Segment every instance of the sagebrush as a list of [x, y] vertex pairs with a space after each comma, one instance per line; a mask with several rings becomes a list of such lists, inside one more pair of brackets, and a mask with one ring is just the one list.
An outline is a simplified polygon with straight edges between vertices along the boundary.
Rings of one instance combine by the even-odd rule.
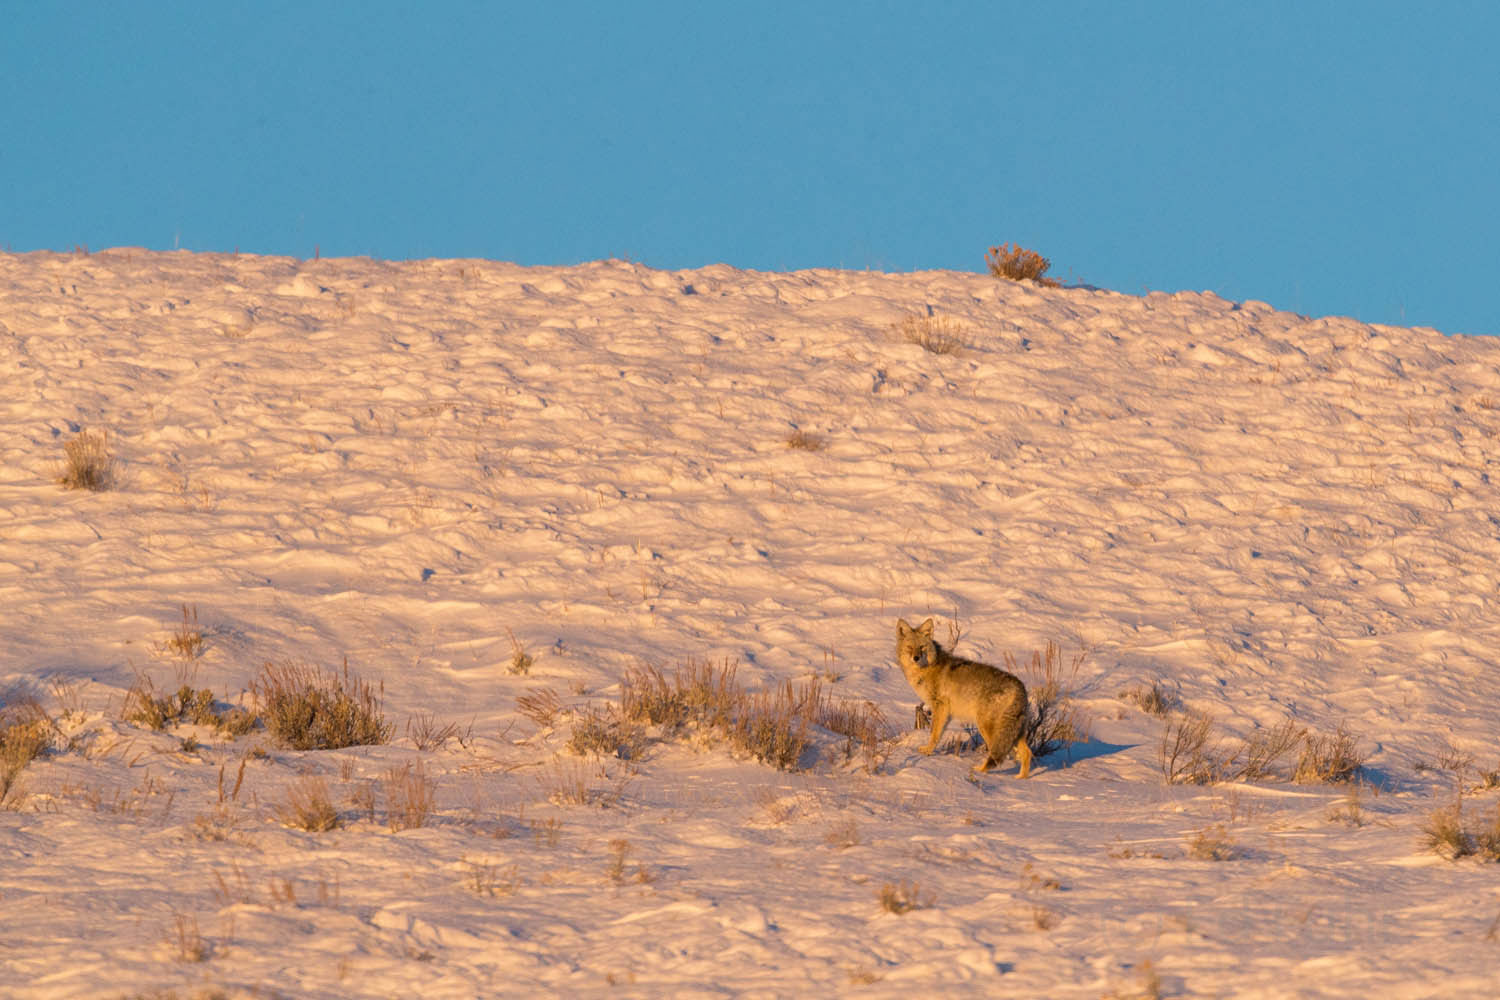
[[64, 445], [64, 462], [57, 481], [66, 489], [84, 489], [95, 492], [107, 490], [114, 484], [116, 476], [116, 463], [108, 443], [108, 436], [103, 431], [81, 430]]
[[788, 681], [769, 689], [749, 692], [738, 682], [736, 662], [691, 661], [671, 675], [652, 665], [629, 669], [622, 683], [620, 716], [624, 721], [654, 726], [664, 739], [683, 733], [728, 743], [735, 749], [783, 771], [799, 768], [819, 729], [827, 736], [841, 736], [846, 759], [861, 751], [871, 769], [878, 763], [879, 749], [890, 738], [883, 715], [872, 703], [852, 703], [832, 698], [818, 679], [801, 682]]
[[1013, 244], [1006, 243], [990, 248], [986, 254], [990, 272], [995, 277], [1015, 281], [1031, 281], [1046, 287], [1058, 287], [1059, 282], [1045, 276], [1051, 265], [1051, 261], [1040, 254]]
[[346, 659], [341, 673], [298, 662], [265, 665], [252, 687], [263, 720], [272, 738], [285, 747], [296, 750], [335, 749], [351, 746], [389, 743], [394, 727], [383, 716], [380, 693], [352, 675]]

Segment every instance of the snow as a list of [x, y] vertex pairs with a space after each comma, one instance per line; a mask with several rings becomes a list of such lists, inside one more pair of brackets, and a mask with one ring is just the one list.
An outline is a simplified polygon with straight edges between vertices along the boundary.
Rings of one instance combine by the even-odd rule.
[[[7, 996], [908, 996], [915, 990], [1014, 996], [1493, 997], [1500, 989], [1500, 866], [1428, 852], [1421, 828], [1460, 788], [1476, 821], [1498, 808], [1479, 776], [1500, 767], [1497, 469], [1500, 341], [1301, 316], [1210, 295], [1046, 289], [965, 273], [662, 271], [614, 260], [553, 269], [474, 260], [299, 259], [121, 250], [0, 255], [0, 692], [38, 697], [58, 723], [57, 747], [25, 768], [0, 814], [0, 992]], [[580, 709], [617, 702], [625, 670], [733, 661], [751, 688], [821, 677], [834, 696], [878, 704], [900, 738], [875, 770], [830, 752], [785, 773], [702, 740], [660, 740], [634, 761], [573, 755], [567, 737]], [[970, 781], [976, 751], [920, 756], [911, 692], [892, 660], [895, 620], [960, 624], [959, 653], [995, 663], [1055, 643], [1085, 653], [1073, 694], [1092, 736], [1016, 780], [1014, 763]], [[380, 688], [396, 739], [384, 746], [298, 752], [188, 724], [154, 732], [120, 717], [126, 692], [141, 675], [165, 691], [185, 680], [237, 705], [264, 663], [343, 664]], [[1163, 724], [1121, 694], [1154, 681], [1236, 739], [1287, 719], [1324, 733], [1344, 724], [1366, 758], [1357, 825], [1340, 818], [1350, 786], [1280, 782], [1166, 785], [1157, 759]], [[120, 467], [113, 490], [68, 492], [55, 483], [64, 443], [81, 429], [105, 430]], [[437, 809], [422, 828], [390, 829], [384, 775], [419, 760], [436, 781]], [[328, 782], [344, 826], [312, 834], [280, 822], [286, 791], [309, 774]], [[967, 346], [935, 355], [892, 332], [905, 316], [956, 318]], [[187, 604], [208, 640], [197, 660], [164, 649]], [[518, 711], [516, 697], [551, 687], [566, 710], [545, 727]], [[1235, 847], [1230, 861], [1193, 858], [1192, 838], [1216, 827]], [[461, 736], [423, 751], [410, 733], [424, 715]], [[881, 906], [881, 889], [907, 884], [919, 906], [899, 915]], [[554, 802], [559, 785], [582, 781], [589, 803]], [[515, 642], [535, 659], [528, 674], [510, 671]], [[789, 448], [795, 430], [822, 447]]]

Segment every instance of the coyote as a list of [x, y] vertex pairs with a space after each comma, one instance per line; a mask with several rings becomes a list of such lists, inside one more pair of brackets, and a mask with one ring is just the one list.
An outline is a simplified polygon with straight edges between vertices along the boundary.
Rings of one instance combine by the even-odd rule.
[[934, 621], [930, 618], [914, 629], [903, 619], [898, 620], [897, 662], [910, 685], [932, 711], [931, 736], [922, 753], [932, 754], [950, 718], [976, 724], [986, 744], [988, 754], [974, 769], [983, 773], [1002, 763], [1014, 751], [1020, 766], [1019, 778], [1029, 777], [1032, 754], [1021, 734], [1029, 706], [1024, 683], [1014, 675], [986, 664], [957, 657], [932, 640]]

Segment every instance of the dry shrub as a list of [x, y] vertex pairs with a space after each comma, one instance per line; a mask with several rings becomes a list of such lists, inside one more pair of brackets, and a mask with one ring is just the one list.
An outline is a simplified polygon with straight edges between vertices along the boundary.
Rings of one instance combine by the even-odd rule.
[[1300, 743], [1305, 743], [1307, 732], [1289, 719], [1273, 727], [1258, 730], [1245, 740], [1241, 747], [1218, 766], [1219, 776], [1224, 780], [1237, 780], [1258, 781], [1274, 778], [1276, 765]]
[[845, 737], [844, 750], [845, 760], [851, 760], [857, 751], [862, 753], [867, 771], [874, 771], [883, 758], [882, 750], [892, 740], [891, 728], [881, 709], [873, 702], [867, 700], [860, 703], [830, 700], [822, 708], [818, 721], [824, 728]]
[[39, 702], [33, 697], [17, 692], [0, 692], [0, 806], [6, 802], [21, 771], [51, 746], [51, 723]]
[[547, 773], [538, 778], [540, 789], [549, 802], [559, 805], [587, 805], [596, 798], [590, 787], [588, 770], [581, 765], [568, 765], [560, 762], [548, 769]]
[[1330, 808], [1325, 816], [1329, 821], [1357, 827], [1363, 826], [1366, 821], [1364, 811], [1363, 785], [1351, 781], [1342, 802]]
[[1034, 757], [1040, 758], [1056, 752], [1065, 745], [1087, 739], [1087, 727], [1079, 711], [1070, 703], [1069, 692], [1076, 684], [1077, 675], [1085, 654], [1079, 652], [1067, 668], [1063, 667], [1060, 648], [1055, 642], [1048, 642], [1043, 652], [1034, 651], [1025, 668], [1020, 668], [1009, 652], [1005, 656], [1006, 669], [1026, 681], [1028, 701], [1027, 717], [1022, 729], [1022, 735]]
[[492, 897], [512, 894], [520, 883], [519, 866], [514, 864], [502, 869], [497, 868], [493, 863], [487, 860], [479, 861], [464, 859], [467, 872], [466, 884], [475, 894]]
[[813, 680], [801, 685], [786, 681], [772, 692], [760, 691], [745, 695], [741, 708], [729, 733], [732, 743], [739, 749], [760, 761], [782, 770], [796, 770], [810, 740], [809, 725], [817, 718], [819, 705], [822, 698], [819, 681]]
[[743, 702], [744, 694], [736, 679], [737, 664], [727, 661], [717, 666], [708, 661], [691, 661], [670, 678], [654, 665], [627, 670], [622, 686], [621, 709], [626, 717], [660, 727], [669, 734], [691, 723], [705, 728], [716, 729], [728, 727]]
[[1050, 260], [1033, 251], [1009, 243], [989, 248], [986, 254], [990, 272], [994, 277], [1017, 281], [1029, 280], [1046, 287], [1058, 287], [1059, 283], [1055, 280], [1044, 276], [1051, 265]]
[[409, 718], [406, 725], [406, 733], [418, 750], [425, 751], [440, 749], [458, 733], [457, 723], [439, 724], [434, 716], [427, 712], [420, 712]]
[[396, 831], [423, 827], [435, 806], [436, 781], [427, 775], [423, 762], [418, 761], [389, 769], [386, 774], [385, 782], [388, 822], [391, 830]]
[[882, 908], [888, 912], [899, 915], [920, 908], [930, 907], [935, 902], [935, 896], [932, 892], [923, 893], [915, 881], [903, 880], [899, 883], [885, 883], [878, 894]]
[[1211, 714], [1199, 711], [1188, 711], [1165, 721], [1159, 752], [1161, 770], [1168, 783], [1207, 784], [1217, 780], [1219, 770], [1217, 746], [1209, 743], [1213, 722]]
[[1177, 705], [1176, 697], [1164, 689], [1159, 681], [1153, 680], [1149, 685], [1133, 689], [1124, 693], [1122, 696], [1133, 702], [1143, 711], [1150, 715], [1163, 718]]
[[517, 709], [539, 727], [546, 728], [552, 725], [561, 709], [561, 702], [555, 690], [549, 687], [517, 696], [516, 701]]
[[1327, 735], [1312, 733], [1304, 733], [1304, 746], [1294, 773], [1294, 780], [1300, 783], [1336, 782], [1353, 780], [1363, 767], [1364, 757], [1356, 751], [1354, 738], [1341, 723], [1334, 733]]
[[824, 446], [823, 440], [816, 435], [799, 429], [794, 430], [786, 439], [786, 444], [788, 448], [801, 450], [816, 451], [822, 450]]
[[116, 465], [108, 444], [107, 435], [101, 431], [82, 430], [64, 445], [65, 459], [57, 481], [67, 489], [85, 489], [96, 492], [107, 490], [114, 484]]
[[246, 734], [255, 728], [259, 722], [259, 718], [255, 713], [237, 706], [232, 706], [218, 714], [217, 724], [220, 730], [232, 738], [237, 738]]
[[[1220, 781], [1252, 781], [1291, 780], [1303, 783], [1349, 781], [1357, 777], [1364, 760], [1355, 749], [1353, 736], [1341, 725], [1333, 735], [1317, 734], [1289, 720], [1254, 732], [1237, 746], [1226, 750], [1221, 741], [1212, 737], [1213, 717], [1206, 712], [1188, 711], [1165, 720], [1159, 753], [1162, 772], [1168, 783], [1208, 784]], [[1283, 768], [1282, 762], [1299, 749], [1296, 766]]]
[[173, 948], [177, 960], [186, 963], [196, 963], [205, 961], [209, 957], [211, 950], [210, 945], [203, 938], [196, 918], [189, 915], [179, 913], [174, 916], [174, 928], [168, 939]]
[[183, 685], [177, 691], [158, 696], [150, 679], [140, 674], [126, 694], [122, 710], [122, 718], [126, 721], [159, 731], [170, 725], [185, 723], [220, 726], [223, 721], [215, 709], [215, 699], [210, 689], [193, 689], [190, 685]]
[[534, 659], [527, 651], [508, 626], [506, 630], [509, 636], [512, 648], [512, 654], [508, 669], [511, 674], [518, 675], [527, 675], [534, 663]]
[[1426, 848], [1451, 860], [1473, 855], [1485, 861], [1500, 861], [1500, 803], [1496, 803], [1496, 809], [1487, 825], [1471, 824], [1463, 809], [1461, 796], [1451, 804], [1434, 810], [1423, 827], [1423, 840]]
[[196, 606], [191, 609], [184, 602], [181, 606], [183, 621], [158, 647], [161, 652], [179, 657], [185, 660], [194, 659], [201, 655], [205, 645], [205, 636], [198, 622]]
[[1479, 829], [1475, 833], [1476, 853], [1485, 861], [1500, 861], [1500, 802], [1496, 802], [1496, 808], [1488, 825]]
[[836, 848], [845, 849], [856, 846], [861, 842], [856, 822], [852, 819], [847, 819], [829, 828], [825, 834], [825, 842]]
[[1476, 846], [1473, 835], [1465, 828], [1461, 802], [1434, 810], [1423, 827], [1424, 845], [1430, 850], [1452, 860], [1474, 853]]
[[321, 832], [335, 829], [341, 825], [340, 817], [332, 802], [326, 782], [320, 777], [313, 775], [305, 775], [295, 780], [288, 790], [285, 801], [279, 812], [283, 822], [290, 826], [310, 832]]
[[369, 685], [351, 675], [346, 657], [342, 672], [324, 671], [303, 663], [266, 664], [252, 687], [268, 730], [279, 744], [294, 750], [336, 749], [350, 746], [384, 744], [390, 740], [394, 728], [384, 720], [379, 695]]
[[951, 317], [935, 315], [911, 315], [894, 324], [895, 333], [906, 342], [920, 346], [931, 353], [942, 355], [955, 354], [968, 346], [963, 325]]
[[624, 718], [614, 706], [597, 707], [590, 706], [576, 716], [568, 743], [568, 749], [580, 755], [613, 756], [627, 761], [638, 757], [644, 744], [644, 734], [639, 724]]
[[802, 683], [786, 682], [770, 690], [748, 692], [737, 682], [737, 664], [691, 661], [672, 676], [653, 666], [630, 669], [622, 682], [621, 714], [625, 720], [657, 726], [667, 738], [685, 730], [726, 742], [739, 751], [781, 770], [797, 769], [812, 743], [817, 727], [844, 737], [846, 760], [859, 748], [873, 763], [881, 743], [888, 738], [882, 713], [870, 703], [856, 705], [829, 698], [817, 678]]
[[1189, 843], [1188, 852], [1190, 857], [1200, 860], [1223, 861], [1232, 860], [1240, 856], [1240, 850], [1230, 838], [1226, 829], [1222, 824], [1214, 824], [1197, 832]]

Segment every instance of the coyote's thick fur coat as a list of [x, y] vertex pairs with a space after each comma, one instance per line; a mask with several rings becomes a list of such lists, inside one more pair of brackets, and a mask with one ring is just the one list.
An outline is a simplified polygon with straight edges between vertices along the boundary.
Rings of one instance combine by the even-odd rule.
[[1032, 756], [1025, 739], [1020, 739], [1028, 708], [1027, 692], [1022, 681], [1014, 675], [986, 664], [956, 657], [932, 640], [934, 621], [931, 617], [915, 629], [903, 619], [898, 620], [897, 662], [911, 687], [932, 710], [931, 738], [921, 752], [932, 754], [950, 718], [976, 725], [987, 746], [987, 756], [975, 769], [983, 773], [1000, 764], [1014, 751], [1020, 765], [1019, 777], [1028, 778]]

